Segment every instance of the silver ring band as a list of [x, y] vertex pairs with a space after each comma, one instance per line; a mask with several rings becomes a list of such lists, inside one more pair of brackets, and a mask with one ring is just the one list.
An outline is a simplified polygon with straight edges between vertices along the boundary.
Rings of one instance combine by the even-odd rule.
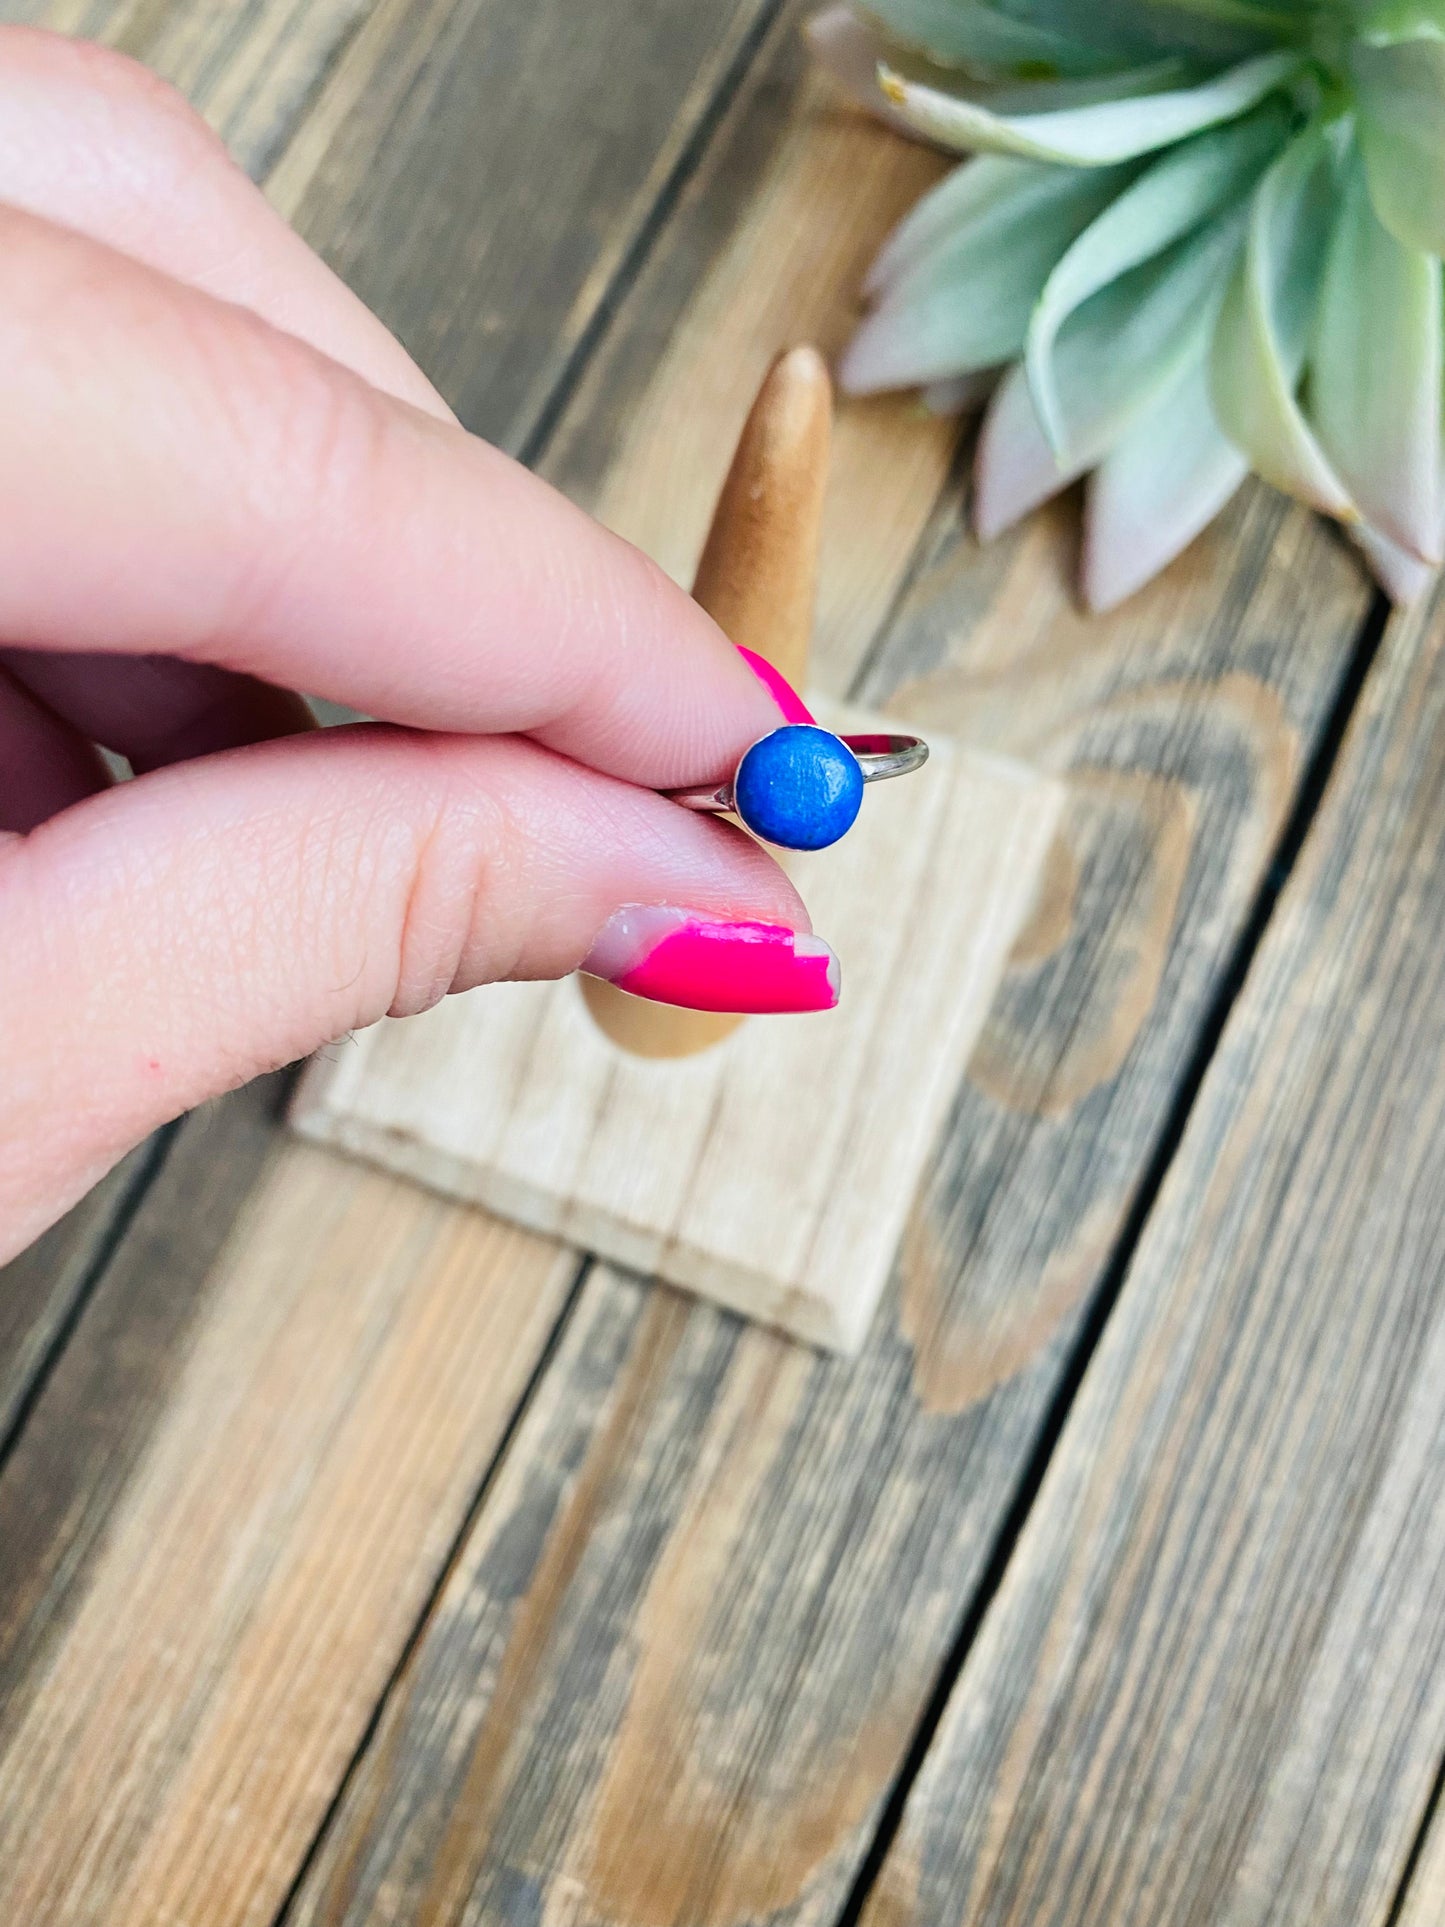
[[[921, 738], [898, 734], [857, 734], [838, 738], [858, 760], [865, 784], [904, 775], [921, 767], [928, 760], [928, 746]], [[714, 813], [733, 812], [733, 780], [729, 780], [714, 787], [679, 790], [665, 792], [669, 799], [690, 810]]]

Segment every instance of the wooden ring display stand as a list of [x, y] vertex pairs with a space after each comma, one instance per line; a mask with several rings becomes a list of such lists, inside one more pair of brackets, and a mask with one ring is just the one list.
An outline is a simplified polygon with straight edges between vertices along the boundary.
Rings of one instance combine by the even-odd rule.
[[[692, 595], [730, 638], [771, 662], [795, 688], [803, 689], [807, 676], [832, 419], [832, 387], [826, 366], [816, 350], [805, 345], [777, 358], [752, 406], [721, 493], [694, 580]], [[596, 979], [582, 979], [583, 998], [602, 1029], [619, 1045], [645, 1056], [663, 1058], [688, 1055], [720, 1041], [743, 1022], [738, 1017], [680, 1010], [635, 999]]]
[[[649, 1004], [593, 980], [494, 986], [450, 999], [421, 1017], [376, 1026], [350, 1051], [312, 1063], [292, 1108], [295, 1128], [637, 1270], [648, 1271], [824, 1346], [849, 1352], [860, 1344], [887, 1279], [919, 1179], [1036, 888], [1062, 800], [1057, 784], [1020, 765], [963, 751], [927, 732], [934, 753], [923, 772], [870, 789], [856, 827], [833, 849], [788, 861], [818, 928], [842, 958], [843, 1000], [832, 1013], [739, 1020]], [[805, 681], [831, 425], [832, 389], [817, 351], [798, 347], [775, 361], [744, 428], [697, 572], [694, 593], [729, 635], [768, 658], [798, 687]], [[810, 699], [824, 725], [858, 731], [908, 726]]]

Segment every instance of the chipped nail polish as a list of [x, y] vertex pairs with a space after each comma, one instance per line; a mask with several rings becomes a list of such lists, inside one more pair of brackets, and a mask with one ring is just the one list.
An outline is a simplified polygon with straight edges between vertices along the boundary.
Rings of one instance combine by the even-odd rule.
[[605, 924], [582, 968], [639, 997], [692, 1009], [726, 1013], [775, 1014], [829, 1010], [838, 1003], [840, 980], [838, 959], [821, 939], [777, 924], [713, 919], [697, 912], [665, 906], [625, 906]]

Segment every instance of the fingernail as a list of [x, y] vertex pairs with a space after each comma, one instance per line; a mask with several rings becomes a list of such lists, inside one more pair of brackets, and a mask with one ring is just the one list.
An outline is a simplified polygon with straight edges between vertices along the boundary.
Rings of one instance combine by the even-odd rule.
[[815, 719], [793, 687], [772, 664], [759, 654], [741, 645], [735, 645], [739, 653], [768, 691], [787, 723], [814, 724]]
[[711, 1012], [769, 1014], [827, 1010], [838, 1004], [840, 977], [838, 959], [822, 940], [781, 925], [760, 922], [712, 920], [699, 913], [667, 906], [626, 906], [609, 919], [581, 968], [632, 994], [658, 1002]]

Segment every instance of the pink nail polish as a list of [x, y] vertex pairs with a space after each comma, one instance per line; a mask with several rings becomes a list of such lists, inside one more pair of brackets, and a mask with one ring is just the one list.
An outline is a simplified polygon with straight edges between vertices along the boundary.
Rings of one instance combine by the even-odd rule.
[[760, 655], [741, 645], [735, 645], [739, 653], [769, 692], [781, 713], [785, 724], [815, 724], [815, 719], [791, 685], [772, 664]]
[[772, 923], [711, 920], [695, 912], [664, 906], [626, 906], [607, 922], [581, 968], [635, 995], [687, 1008], [725, 1013], [774, 1014], [832, 1009], [840, 998], [838, 958], [821, 939]]

